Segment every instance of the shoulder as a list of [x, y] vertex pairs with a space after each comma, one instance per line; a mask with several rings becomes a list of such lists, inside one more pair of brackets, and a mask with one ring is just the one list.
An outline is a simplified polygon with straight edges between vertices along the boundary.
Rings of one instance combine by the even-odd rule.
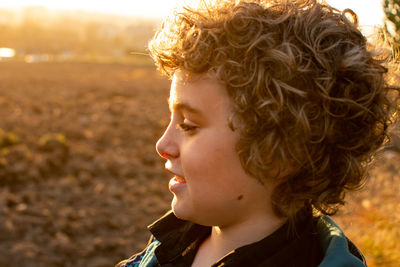
[[324, 253], [324, 257], [322, 261], [319, 266], [321, 267], [325, 267], [336, 266], [334, 267], [349, 266], [362, 267], [366, 266], [366, 262], [362, 254], [352, 242], [347, 238], [343, 232], [335, 222], [328, 216], [320, 216], [317, 222], [317, 229], [319, 236], [322, 249]]

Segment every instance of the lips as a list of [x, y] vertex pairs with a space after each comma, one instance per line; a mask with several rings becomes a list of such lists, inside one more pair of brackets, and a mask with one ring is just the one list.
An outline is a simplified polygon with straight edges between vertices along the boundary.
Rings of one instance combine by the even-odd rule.
[[186, 180], [183, 178], [178, 176], [174, 176], [169, 182], [170, 189], [172, 187], [180, 186], [178, 185], [184, 185], [186, 184]]
[[169, 182], [169, 189], [172, 193], [176, 194], [185, 188], [186, 188], [186, 180], [183, 178], [178, 176], [174, 176]]
[[175, 176], [173, 179], [177, 182], [180, 183], [186, 183], [186, 180], [183, 178], [179, 176]]
[[178, 182], [182, 183], [186, 182], [186, 179], [184, 178], [180, 175], [174, 172], [169, 168], [165, 168], [165, 170], [174, 175], [174, 176], [173, 180], [174, 179]]

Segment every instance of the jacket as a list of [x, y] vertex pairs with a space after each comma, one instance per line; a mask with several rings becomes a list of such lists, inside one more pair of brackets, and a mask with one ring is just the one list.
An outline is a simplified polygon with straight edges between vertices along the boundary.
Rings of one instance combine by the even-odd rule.
[[[360, 251], [356, 247], [344, 234], [343, 232], [329, 216], [322, 215], [318, 218], [316, 226], [323, 255], [323, 259], [318, 266], [321, 267], [362, 267], [367, 266], [364, 258]], [[152, 237], [148, 245], [144, 251], [133, 256], [125, 262], [124, 267], [154, 267], [159, 266], [155, 252], [156, 248], [162, 243], [153, 237]]]

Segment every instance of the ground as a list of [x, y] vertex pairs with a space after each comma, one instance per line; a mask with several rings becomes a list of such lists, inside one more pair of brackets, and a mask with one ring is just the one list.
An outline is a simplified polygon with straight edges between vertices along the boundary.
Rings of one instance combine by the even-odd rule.
[[[167, 102], [169, 81], [158, 74], [152, 66], [134, 64], [44, 63], [0, 62], [0, 266], [84, 266], [95, 267], [112, 266], [119, 261], [144, 248], [149, 237], [146, 226], [169, 209], [171, 196], [168, 190], [168, 176], [163, 167], [163, 160], [158, 157], [154, 149], [155, 143], [168, 123], [169, 117]], [[395, 152], [384, 152], [375, 164], [364, 190], [349, 196], [347, 206], [334, 218], [365, 254], [370, 266], [398, 266], [400, 262], [400, 247], [396, 241], [400, 239], [400, 207], [397, 196], [399, 191], [400, 156]]]

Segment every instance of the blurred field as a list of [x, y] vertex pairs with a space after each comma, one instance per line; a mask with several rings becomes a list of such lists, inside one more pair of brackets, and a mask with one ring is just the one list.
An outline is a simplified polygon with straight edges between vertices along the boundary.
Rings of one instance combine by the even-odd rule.
[[[20, 62], [0, 62], [0, 266], [82, 266], [95, 267], [112, 266], [120, 260], [143, 248], [148, 238], [146, 226], [169, 209], [170, 195], [167, 188], [168, 176], [163, 170], [163, 161], [157, 157], [154, 148], [155, 142], [161, 134], [169, 119], [167, 101], [169, 82], [158, 75], [152, 66], [80, 63], [46, 63], [28, 64]], [[370, 266], [400, 266], [400, 205], [398, 199], [400, 175], [400, 155], [392, 152], [383, 154], [374, 169], [365, 190], [356, 193], [349, 200], [348, 206], [335, 218], [349, 236], [365, 254]]]
[[348, 203], [334, 218], [344, 231], [349, 238], [356, 243], [367, 259], [368, 266], [372, 267], [385, 266], [396, 267], [400, 266], [400, 203], [399, 199], [400, 185], [400, 154], [393, 152], [386, 152], [376, 161], [370, 172], [370, 177], [363, 189], [348, 196]]

